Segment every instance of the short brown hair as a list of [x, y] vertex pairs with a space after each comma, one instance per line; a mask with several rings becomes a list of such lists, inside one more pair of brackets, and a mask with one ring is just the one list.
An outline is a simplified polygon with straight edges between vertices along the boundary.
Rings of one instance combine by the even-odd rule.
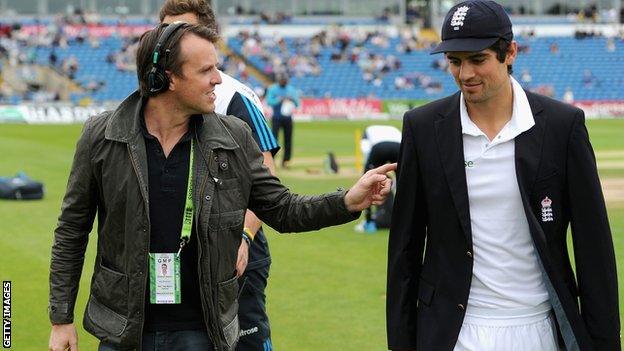
[[[489, 47], [490, 50], [494, 51], [499, 62], [504, 63], [506, 58], [506, 56], [510, 48], [511, 44], [511, 42], [503, 39], [501, 38]], [[513, 69], [512, 65], [507, 65], [507, 69], [509, 75], [513, 73]]]
[[214, 13], [209, 3], [205, 0], [166, 0], [160, 10], [159, 17], [160, 22], [162, 22], [166, 16], [175, 16], [187, 13], [192, 13], [196, 15], [200, 24], [218, 32], [218, 27]]
[[[162, 45], [161, 53], [167, 49], [170, 51], [168, 55], [162, 55], [159, 62], [162, 69], [183, 78], [182, 66], [185, 61], [180, 49], [180, 43], [182, 38], [188, 33], [193, 34], [214, 44], [218, 42], [219, 38], [218, 34], [214, 31], [203, 25], [198, 25], [184, 24], [181, 28], [177, 29]], [[150, 93], [149, 84], [149, 73], [154, 65], [153, 62], [154, 51], [160, 37], [168, 24], [161, 24], [153, 29], [143, 33], [140, 39], [136, 59], [137, 73], [139, 84], [139, 89], [142, 96], [153, 96], [156, 94]]]

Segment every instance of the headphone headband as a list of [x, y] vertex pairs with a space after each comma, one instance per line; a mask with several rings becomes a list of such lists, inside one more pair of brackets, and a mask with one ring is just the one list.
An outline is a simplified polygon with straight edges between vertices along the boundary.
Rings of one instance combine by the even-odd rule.
[[148, 85], [149, 91], [153, 96], [167, 89], [169, 85], [169, 80], [166, 74], [165, 69], [170, 48], [168, 46], [164, 52], [164, 62], [161, 66], [159, 63], [162, 59], [163, 54], [162, 49], [173, 34], [179, 29], [189, 26], [189, 24], [181, 21], [177, 21], [170, 24], [167, 24], [164, 31], [160, 35], [152, 55], [152, 68], [148, 75]]

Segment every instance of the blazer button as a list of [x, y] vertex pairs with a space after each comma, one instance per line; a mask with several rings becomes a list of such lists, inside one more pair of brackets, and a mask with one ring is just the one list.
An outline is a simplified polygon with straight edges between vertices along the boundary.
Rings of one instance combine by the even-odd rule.
[[472, 258], [473, 256], [471, 251], [467, 251], [466, 254], [468, 257]]
[[458, 304], [458, 306], [457, 306], [459, 310], [463, 311], [465, 310], [465, 306], [462, 304]]
[[229, 165], [225, 162], [222, 162], [220, 165], [221, 169], [223, 170], [227, 170], [228, 166]]
[[208, 201], [212, 200], [211, 199], [211, 197], [212, 196], [209, 195], [205, 196], [205, 200]]

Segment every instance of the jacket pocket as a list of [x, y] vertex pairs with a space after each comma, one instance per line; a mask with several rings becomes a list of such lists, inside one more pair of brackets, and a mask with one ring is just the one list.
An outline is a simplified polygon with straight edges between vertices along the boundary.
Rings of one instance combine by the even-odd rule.
[[242, 225], [244, 220], [245, 212], [244, 208], [239, 210], [211, 214], [209, 218], [209, 223], [208, 225], [211, 230], [222, 230], [234, 228], [239, 227], [242, 229]]
[[112, 269], [100, 263], [94, 274], [92, 289], [92, 293], [99, 301], [118, 313], [123, 314], [127, 314], [127, 302], [128, 298], [129, 284], [127, 275]]
[[214, 204], [218, 207], [213, 207], [213, 212], [216, 210], [223, 212], [228, 211], [232, 211], [238, 209], [247, 207], [247, 202], [246, 197], [243, 197], [241, 191], [241, 184], [238, 178], [232, 178], [230, 179], [221, 179], [217, 186], [215, 187], [214, 196], [216, 197]]
[[222, 328], [225, 343], [231, 348], [235, 345], [239, 335], [240, 330], [238, 317], [237, 314], [239, 305], [237, 297], [238, 297], [238, 277], [234, 277], [218, 284], [217, 290], [218, 310], [218, 314], [221, 330]]
[[436, 288], [424, 280], [420, 279], [419, 283], [418, 294], [418, 298], [419, 302], [424, 304], [428, 307], [430, 305], [434, 295], [435, 289]]
[[91, 322], [97, 327], [103, 330], [110, 336], [120, 337], [125, 330], [128, 322], [127, 318], [115, 312], [98, 301], [95, 297], [91, 296], [88, 303], [86, 314]]

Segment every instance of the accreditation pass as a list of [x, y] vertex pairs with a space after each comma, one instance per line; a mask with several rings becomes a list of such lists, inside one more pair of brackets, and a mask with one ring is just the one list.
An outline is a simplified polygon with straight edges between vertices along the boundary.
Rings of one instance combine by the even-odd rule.
[[175, 253], [150, 253], [150, 302], [153, 304], [179, 304], [181, 301], [180, 266], [180, 256]]

